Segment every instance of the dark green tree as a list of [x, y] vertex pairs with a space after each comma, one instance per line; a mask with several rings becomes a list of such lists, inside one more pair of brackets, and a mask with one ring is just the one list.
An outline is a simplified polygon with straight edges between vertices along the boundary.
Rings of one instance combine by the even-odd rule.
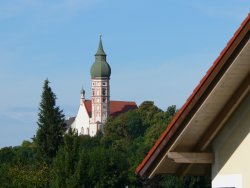
[[130, 141], [142, 134], [144, 133], [145, 129], [142, 125], [140, 117], [137, 111], [135, 110], [131, 110], [127, 112], [126, 112], [115, 118], [112, 118], [108, 119], [108, 121], [105, 126], [104, 132], [106, 137], [110, 137], [114, 140], [117, 140], [124, 139], [128, 141]]
[[39, 114], [38, 113], [39, 118], [37, 123], [38, 125], [38, 129], [36, 135], [35, 141], [36, 141], [38, 151], [40, 155], [46, 162], [51, 163], [53, 158], [54, 158], [59, 147], [63, 142], [63, 136], [66, 130], [66, 126], [63, 113], [56, 104], [56, 96], [49, 85], [49, 82], [47, 78], [44, 83], [43, 90], [40, 103]]

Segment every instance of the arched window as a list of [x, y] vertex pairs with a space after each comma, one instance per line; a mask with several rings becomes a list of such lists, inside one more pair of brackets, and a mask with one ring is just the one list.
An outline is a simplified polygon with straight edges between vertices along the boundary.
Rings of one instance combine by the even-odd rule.
[[84, 128], [82, 126], [81, 130], [81, 134], [84, 135]]

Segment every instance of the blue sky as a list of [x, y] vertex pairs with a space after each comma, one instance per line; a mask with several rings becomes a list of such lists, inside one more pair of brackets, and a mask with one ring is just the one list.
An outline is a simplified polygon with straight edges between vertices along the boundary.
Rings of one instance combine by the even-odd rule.
[[72, 116], [76, 114], [79, 103], [80, 90], [83, 84], [88, 99], [91, 93], [90, 67], [94, 60], [94, 55], [98, 47], [99, 34], [103, 34], [103, 41], [104, 49], [107, 55], [107, 59], [112, 68], [111, 83], [111, 99], [116, 100], [133, 100], [139, 105], [142, 101], [151, 100], [158, 106], [164, 110], [170, 105], [174, 104], [180, 108], [216, 58], [249, 12], [250, 2], [233, 0], [223, 1], [214, 0], [208, 1], [191, 0], [187, 1], [154, 0], [128, 0], [124, 1], [108, 0], [0, 0], [0, 84], [1, 88], [0, 97], [0, 147], [21, 144], [24, 139], [29, 139], [34, 135], [37, 128], [36, 122], [43, 82], [47, 77], [51, 82], [51, 86], [58, 98], [57, 103], [64, 111], [66, 116]]

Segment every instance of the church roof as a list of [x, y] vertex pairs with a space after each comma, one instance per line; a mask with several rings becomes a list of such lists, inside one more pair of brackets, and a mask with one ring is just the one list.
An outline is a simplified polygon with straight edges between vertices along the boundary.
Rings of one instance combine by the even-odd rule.
[[[138, 108], [137, 107], [137, 106], [135, 102], [127, 101], [110, 101], [110, 116], [114, 116], [113, 117], [120, 115], [119, 114], [127, 112], [129, 110]], [[92, 111], [92, 105], [91, 100], [85, 100], [84, 103], [87, 111], [89, 115], [89, 117], [91, 117]]]
[[[226, 120], [222, 118], [229, 118], [224, 114], [229, 114], [237, 107], [233, 106], [240, 103], [234, 101], [243, 98], [236, 95], [243, 95], [243, 89], [246, 89], [248, 85], [244, 83], [249, 82], [249, 59], [240, 51], [248, 44], [250, 32], [250, 12], [244, 21], [210, 68], [205, 75], [186, 102], [178, 112], [172, 121], [156, 142], [144, 159], [138, 166], [136, 170], [136, 173], [143, 177], [152, 178], [157, 173], [177, 173], [184, 175], [193, 167], [189, 165], [183, 166], [174, 164], [171, 160], [166, 157], [166, 153], [173, 150], [177, 145], [180, 149], [180, 144], [183, 144], [181, 150], [191, 151], [194, 150], [202, 153], [209, 145], [212, 141], [214, 137], [219, 131], [219, 122], [222, 124], [220, 128]], [[231, 95], [224, 99], [224, 95], [228, 95], [228, 92], [221, 92], [224, 90], [229, 90]], [[213, 99], [220, 99], [220, 103], [215, 103]], [[204, 120], [206, 118], [212, 121], [209, 122]], [[211, 113], [205, 113], [209, 109]], [[191, 128], [195, 136], [191, 134]], [[173, 171], [165, 172], [169, 169]], [[200, 118], [199, 121], [194, 118]], [[160, 163], [165, 165], [161, 166], [160, 167]], [[246, 48], [246, 52], [250, 48]], [[200, 126], [205, 122], [204, 126]], [[221, 99], [219, 95], [223, 96]], [[196, 120], [199, 124], [195, 123]]]

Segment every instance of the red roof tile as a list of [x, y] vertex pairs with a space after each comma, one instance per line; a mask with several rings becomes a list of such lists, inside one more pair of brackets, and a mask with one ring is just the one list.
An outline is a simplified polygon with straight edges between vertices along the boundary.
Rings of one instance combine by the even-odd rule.
[[194, 99], [198, 93], [199, 89], [200, 90], [212, 73], [216, 68], [219, 64], [226, 53], [232, 45], [243, 29], [244, 29], [248, 22], [250, 22], [250, 12], [247, 17], [242, 23], [241, 25], [227, 44], [225, 48], [222, 51], [219, 56], [214, 62], [213, 64], [202, 79], [186, 102], [178, 112], [175, 116], [174, 118], [160, 137], [156, 142], [149, 152], [143, 160], [138, 166], [136, 170], [137, 175], [138, 174], [146, 164], [154, 153], [156, 152], [159, 146], [163, 141], [166, 137], [171, 137], [174, 135], [168, 135], [168, 134], [170, 131], [175, 125], [177, 121], [178, 120], [179, 120], [183, 113], [189, 106], [190, 104]]
[[[120, 114], [132, 109], [136, 109], [137, 107], [137, 106], [135, 102], [123, 101], [110, 101], [110, 116], [114, 116], [114, 117], [119, 115]], [[90, 116], [91, 118], [92, 108], [91, 100], [85, 100], [84, 103], [86, 108], [89, 115], [89, 118]]]
[[136, 103], [135, 102], [119, 101], [110, 101], [110, 116], [116, 116], [127, 111], [132, 109], [136, 109], [137, 107]]

